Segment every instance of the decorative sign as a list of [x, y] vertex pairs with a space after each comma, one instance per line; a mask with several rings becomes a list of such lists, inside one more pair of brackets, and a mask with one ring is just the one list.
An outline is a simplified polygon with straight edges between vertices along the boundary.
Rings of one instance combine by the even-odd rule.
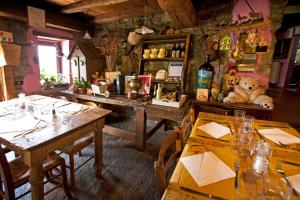
[[229, 50], [231, 47], [231, 37], [229, 35], [225, 35], [220, 41], [220, 48], [218, 49], [223, 50]]
[[44, 28], [46, 27], [45, 16], [45, 11], [41, 9], [36, 8], [28, 6], [27, 5], [28, 17], [29, 26], [31, 26], [40, 28]]
[[0, 43], [1, 41], [6, 42], [13, 42], [13, 34], [10, 32], [0, 31]]
[[181, 77], [182, 75], [182, 71], [184, 63], [182, 62], [170, 62], [168, 69], [169, 75], [169, 77]]

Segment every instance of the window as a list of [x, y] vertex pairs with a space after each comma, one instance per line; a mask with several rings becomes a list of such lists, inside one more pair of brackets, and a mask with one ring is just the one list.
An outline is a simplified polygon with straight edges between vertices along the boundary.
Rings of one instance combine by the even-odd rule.
[[45, 76], [45, 78], [51, 78], [55, 77], [61, 72], [60, 69], [59, 60], [57, 59], [56, 52], [56, 48], [55, 46], [43, 45], [38, 45], [39, 64], [41, 76]]
[[42, 86], [46, 80], [53, 82], [53, 84], [58, 85], [63, 84], [70, 83], [70, 62], [66, 56], [69, 52], [69, 40], [65, 40], [53, 38], [49, 39], [49, 38], [38, 37], [38, 55], [40, 71], [40, 77]]

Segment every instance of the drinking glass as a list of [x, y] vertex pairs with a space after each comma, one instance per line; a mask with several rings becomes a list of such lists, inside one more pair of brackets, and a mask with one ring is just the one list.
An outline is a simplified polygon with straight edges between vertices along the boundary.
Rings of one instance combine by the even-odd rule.
[[20, 93], [18, 96], [19, 104], [19, 108], [24, 109], [25, 109], [26, 105], [26, 102], [25, 93]]
[[234, 113], [234, 119], [233, 123], [235, 131], [236, 132], [238, 131], [244, 120], [246, 113], [244, 110], [235, 110]]
[[68, 113], [62, 113], [60, 116], [61, 119], [61, 123], [65, 125], [71, 125], [72, 123], [72, 114]]
[[254, 123], [255, 122], [255, 118], [252, 116], [245, 116], [243, 120], [243, 129], [245, 130], [242, 130], [246, 133], [252, 132]]
[[246, 131], [248, 132], [243, 131], [245, 130], [244, 126], [243, 126], [239, 128], [237, 136], [238, 137], [238, 141], [237, 147], [240, 157], [244, 158], [245, 157], [250, 157], [252, 150], [254, 144], [255, 138], [252, 132]]

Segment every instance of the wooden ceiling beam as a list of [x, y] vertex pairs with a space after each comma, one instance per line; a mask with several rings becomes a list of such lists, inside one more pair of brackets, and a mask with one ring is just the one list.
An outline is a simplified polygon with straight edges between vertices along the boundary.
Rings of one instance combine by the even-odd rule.
[[[46, 25], [50, 27], [62, 29], [72, 31], [85, 32], [86, 30], [86, 23], [80, 21], [64, 15], [64, 14], [51, 13], [51, 12], [46, 11], [45, 16], [46, 14]], [[0, 12], [0, 16], [4, 17], [11, 18], [21, 21], [27, 21], [27, 8], [25, 5], [21, 5], [14, 3], [11, 1], [1, 1]]]
[[170, 19], [175, 25], [180, 26], [196, 26], [197, 24], [197, 16], [191, 0], [157, 0], [159, 5], [163, 11]]
[[155, 14], [162, 13], [162, 11], [158, 4], [157, 4], [156, 0], [149, 0], [146, 9], [143, 3], [135, 4], [134, 1], [126, 7], [124, 6], [117, 7], [111, 10], [104, 14], [98, 15], [94, 18], [94, 23], [101, 24], [103, 24], [113, 22], [121, 19], [133, 17], [142, 16], [146, 14]]
[[128, 1], [130, 0], [82, 0], [68, 5], [63, 8], [62, 11], [63, 13], [67, 13], [67, 14], [79, 12], [84, 12], [91, 8], [96, 7], [113, 5], [114, 4], [118, 4], [123, 3]]

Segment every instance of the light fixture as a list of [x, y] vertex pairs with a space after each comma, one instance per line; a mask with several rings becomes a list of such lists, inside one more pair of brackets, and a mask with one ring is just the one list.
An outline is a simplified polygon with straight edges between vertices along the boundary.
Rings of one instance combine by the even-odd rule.
[[[87, 24], [87, 26], [86, 31], [83, 37], [83, 39], [90, 40], [92, 39], [91, 36], [88, 31], [88, 20], [86, 24]], [[88, 10], [86, 10], [87, 20], [88, 18]]]
[[83, 37], [83, 39], [90, 40], [92, 39], [87, 29]]
[[144, 25], [140, 28], [135, 30], [136, 33], [139, 33], [144, 35], [145, 34], [153, 33], [155, 31], [147, 27], [146, 27], [145, 23], [146, 25], [146, 14], [147, 0], [145, 0], [144, 15]]

